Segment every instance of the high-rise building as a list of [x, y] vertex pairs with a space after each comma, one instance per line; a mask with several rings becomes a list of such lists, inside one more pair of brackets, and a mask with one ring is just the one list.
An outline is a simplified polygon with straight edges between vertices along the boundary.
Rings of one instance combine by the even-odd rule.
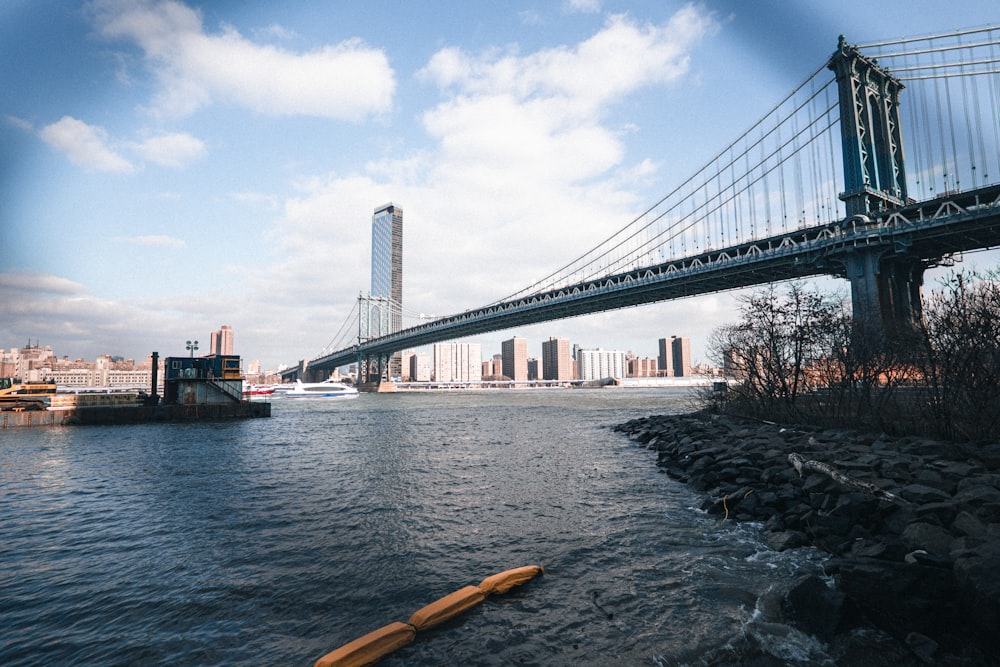
[[[384, 335], [398, 331], [402, 328], [402, 293], [403, 283], [402, 276], [403, 266], [402, 259], [403, 237], [403, 210], [391, 202], [375, 209], [372, 222], [371, 285], [370, 296], [390, 298], [390, 311], [388, 319], [388, 331], [379, 331], [376, 335]], [[402, 373], [402, 362], [401, 355], [397, 353], [389, 359], [389, 377], [400, 377]]]
[[422, 353], [414, 353], [409, 356], [409, 373], [410, 381], [415, 382], [429, 382], [432, 377], [432, 365], [430, 355]]
[[599, 348], [595, 350], [585, 350], [581, 349], [577, 351], [578, 379], [583, 380], [600, 380], [608, 378], [614, 378], [618, 379], [626, 377], [626, 353], [622, 351], [607, 351]]
[[670, 377], [674, 377], [674, 372], [672, 343], [673, 337], [659, 339], [658, 344], [658, 368], [660, 376]]
[[433, 345], [433, 357], [434, 380], [438, 382], [469, 382], [474, 383], [482, 381], [482, 368], [481, 345], [477, 343], [441, 343]]
[[543, 379], [547, 380], [568, 381], [573, 379], [573, 371], [569, 340], [551, 337], [546, 341], [542, 341], [542, 363]]
[[503, 375], [512, 380], [517, 381], [525, 381], [528, 379], [527, 354], [527, 339], [516, 336], [513, 339], [505, 340], [501, 344]]
[[692, 364], [689, 338], [673, 336], [659, 340], [659, 350], [658, 363], [660, 375], [670, 377], [690, 377], [692, 373]]
[[211, 332], [208, 354], [213, 355], [233, 355], [234, 343], [234, 334], [232, 328], [228, 325], [222, 325], [220, 330]]
[[682, 337], [674, 337], [672, 341], [673, 364], [675, 377], [690, 377], [692, 374], [692, 364], [690, 344], [690, 339]]

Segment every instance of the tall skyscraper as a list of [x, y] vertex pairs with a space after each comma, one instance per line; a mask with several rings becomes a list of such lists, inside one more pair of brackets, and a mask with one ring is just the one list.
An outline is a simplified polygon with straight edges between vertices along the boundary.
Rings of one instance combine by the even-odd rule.
[[688, 377], [692, 375], [690, 343], [690, 338], [673, 336], [659, 340], [659, 349], [658, 364], [661, 375], [669, 377]]
[[512, 380], [519, 381], [525, 381], [528, 379], [527, 356], [527, 339], [515, 336], [513, 339], [505, 340], [501, 344], [503, 375]]
[[659, 339], [658, 344], [658, 369], [661, 376], [670, 377], [674, 376], [673, 354], [672, 343], [673, 337]]
[[550, 337], [548, 341], [542, 341], [542, 363], [543, 379], [548, 380], [568, 381], [573, 379], [572, 359], [571, 357], [569, 340]]
[[222, 325], [220, 330], [211, 332], [208, 354], [215, 355], [233, 355], [234, 343], [234, 334], [230, 325]]
[[674, 337], [672, 344], [674, 373], [678, 377], [690, 377], [692, 374], [692, 364], [690, 344], [690, 339], [682, 337]]
[[[402, 328], [402, 284], [403, 210], [391, 202], [375, 209], [372, 222], [371, 287], [370, 296], [375, 297], [386, 297], [391, 300], [388, 321], [389, 331], [377, 332], [377, 336], [397, 332]], [[389, 377], [398, 377], [402, 375], [401, 355], [397, 353], [389, 361]]]

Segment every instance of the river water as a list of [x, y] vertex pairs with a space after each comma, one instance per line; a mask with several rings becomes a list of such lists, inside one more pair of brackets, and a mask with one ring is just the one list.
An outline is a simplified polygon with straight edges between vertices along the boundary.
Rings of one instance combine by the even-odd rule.
[[389, 622], [404, 621], [421, 606], [502, 570], [532, 564], [544, 565], [546, 574], [504, 595], [495, 596], [441, 627], [419, 633], [415, 642], [383, 660], [383, 665], [737, 665], [760, 653], [778, 662], [810, 664], [823, 654], [792, 631], [760, 622], [754, 599], [776, 582], [816, 569], [819, 557], [807, 551], [776, 553], [764, 547], [758, 527], [723, 523], [696, 508], [702, 499], [658, 471], [654, 454], [610, 429], [633, 417], [686, 410], [691, 399], [687, 391], [602, 389], [363, 395], [353, 401], [275, 399], [270, 419], [212, 423], [0, 430], [0, 665], [311, 665], [319, 656]]

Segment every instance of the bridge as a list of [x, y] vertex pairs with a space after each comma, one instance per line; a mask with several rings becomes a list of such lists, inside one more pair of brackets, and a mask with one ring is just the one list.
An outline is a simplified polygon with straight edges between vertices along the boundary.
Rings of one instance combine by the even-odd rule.
[[[859, 46], [849, 45], [842, 36], [831, 58], [752, 127], [661, 200], [595, 247], [540, 281], [496, 302], [383, 335], [368, 336], [370, 319], [394, 307], [360, 297], [358, 340], [284, 371], [285, 378], [318, 376], [344, 365], [358, 363], [362, 383], [386, 380], [389, 357], [403, 349], [541, 322], [816, 275], [832, 275], [850, 280], [854, 318], [878, 325], [890, 336], [921, 317], [921, 289], [925, 269], [955, 261], [962, 253], [1000, 246], [1000, 79], [1000, 26]], [[910, 159], [904, 159], [903, 134], [907, 135]]]

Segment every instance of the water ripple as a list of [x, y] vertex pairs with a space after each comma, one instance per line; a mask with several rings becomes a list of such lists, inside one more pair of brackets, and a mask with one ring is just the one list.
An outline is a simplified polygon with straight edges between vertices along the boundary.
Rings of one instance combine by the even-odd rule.
[[692, 508], [699, 500], [656, 470], [653, 455], [608, 430], [608, 425], [683, 405], [688, 397], [657, 392], [603, 390], [376, 396], [364, 395], [349, 405], [275, 400], [272, 419], [234, 423], [183, 424], [6, 431], [0, 439], [0, 609], [0, 663], [5, 665], [64, 664], [311, 664], [318, 656], [387, 622], [405, 619], [419, 607], [497, 571], [526, 564], [542, 563], [548, 574], [528, 586], [489, 600], [386, 659], [385, 665], [674, 665], [724, 649], [744, 634], [757, 598], [773, 581], [813, 566], [810, 555], [769, 552], [753, 526], [724, 525]]

